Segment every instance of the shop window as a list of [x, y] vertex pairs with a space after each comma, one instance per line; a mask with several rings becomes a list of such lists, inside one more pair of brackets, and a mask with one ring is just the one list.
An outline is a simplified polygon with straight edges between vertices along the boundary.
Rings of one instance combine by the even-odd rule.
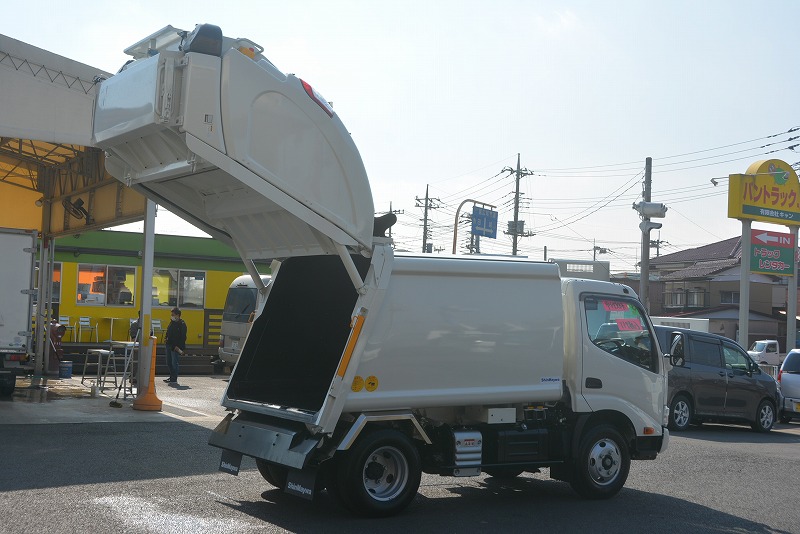
[[134, 306], [134, 290], [135, 268], [114, 266], [79, 264], [78, 269], [78, 280], [76, 300], [78, 304], [95, 305]]
[[108, 266], [107, 271], [108, 275], [107, 280], [107, 285], [106, 302], [108, 305], [121, 306], [133, 306], [134, 302], [134, 292], [135, 268], [129, 267]]
[[152, 306], [190, 308], [204, 308], [205, 272], [174, 269], [154, 269], [152, 295]]
[[105, 304], [105, 274], [106, 266], [102, 265], [79, 265], [78, 269], [77, 304]]
[[205, 273], [200, 271], [180, 271], [179, 298], [179, 307], [184, 308], [204, 308], [204, 303]]

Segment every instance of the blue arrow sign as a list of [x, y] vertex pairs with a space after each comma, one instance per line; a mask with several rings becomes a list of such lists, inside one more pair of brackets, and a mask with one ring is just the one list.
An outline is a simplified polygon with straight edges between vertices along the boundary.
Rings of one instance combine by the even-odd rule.
[[489, 209], [474, 206], [472, 214], [472, 234], [490, 238], [496, 239], [497, 235], [497, 229], [498, 213]]

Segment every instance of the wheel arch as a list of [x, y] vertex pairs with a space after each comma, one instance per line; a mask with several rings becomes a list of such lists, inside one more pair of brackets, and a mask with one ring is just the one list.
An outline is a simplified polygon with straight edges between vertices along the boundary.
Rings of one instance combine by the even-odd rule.
[[585, 415], [580, 418], [575, 427], [575, 431], [571, 441], [571, 452], [570, 456], [573, 460], [578, 457], [581, 440], [585, 434], [591, 429], [604, 424], [609, 425], [616, 429], [623, 437], [631, 453], [636, 450], [636, 432], [633, 424], [629, 418], [622, 413], [610, 410], [604, 410]]
[[355, 420], [336, 447], [336, 451], [346, 451], [350, 449], [361, 434], [379, 428], [392, 428], [403, 432], [413, 439], [419, 439], [429, 445], [433, 443], [414, 414], [410, 412], [379, 412], [377, 413], [361, 413]]

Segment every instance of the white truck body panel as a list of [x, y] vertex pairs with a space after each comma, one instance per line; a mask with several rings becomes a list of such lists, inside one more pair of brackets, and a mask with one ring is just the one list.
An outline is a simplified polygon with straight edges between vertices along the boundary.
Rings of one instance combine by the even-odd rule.
[[[367, 336], [356, 367], [357, 385], [373, 376], [379, 386], [372, 392], [365, 387], [348, 393], [343, 410], [349, 412], [398, 408], [471, 405], [477, 403], [487, 405], [535, 400], [543, 402], [559, 400], [563, 393], [563, 319], [558, 268], [553, 264], [484, 259], [437, 259], [397, 256], [391, 272], [383, 273], [389, 281], [380, 307], [368, 309], [367, 322], [371, 327], [361, 335]], [[541, 307], [543, 300], [553, 304]]]
[[0, 228], [0, 251], [2, 251], [2, 276], [0, 276], [0, 353], [30, 354], [30, 342], [32, 302], [32, 295], [24, 291], [33, 289], [32, 281], [33, 277], [37, 235], [35, 231]]

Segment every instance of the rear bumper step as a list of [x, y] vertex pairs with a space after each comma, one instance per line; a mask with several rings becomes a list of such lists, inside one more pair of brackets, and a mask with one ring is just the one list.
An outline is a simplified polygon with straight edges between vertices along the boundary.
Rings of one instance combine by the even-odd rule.
[[284, 428], [262, 422], [250, 420], [240, 414], [236, 416], [230, 414], [213, 430], [209, 440], [209, 444], [220, 448], [237, 452], [244, 455], [262, 459], [289, 467], [300, 469], [304, 468], [311, 453], [319, 444], [321, 437], [312, 438], [307, 436], [301, 429]]

